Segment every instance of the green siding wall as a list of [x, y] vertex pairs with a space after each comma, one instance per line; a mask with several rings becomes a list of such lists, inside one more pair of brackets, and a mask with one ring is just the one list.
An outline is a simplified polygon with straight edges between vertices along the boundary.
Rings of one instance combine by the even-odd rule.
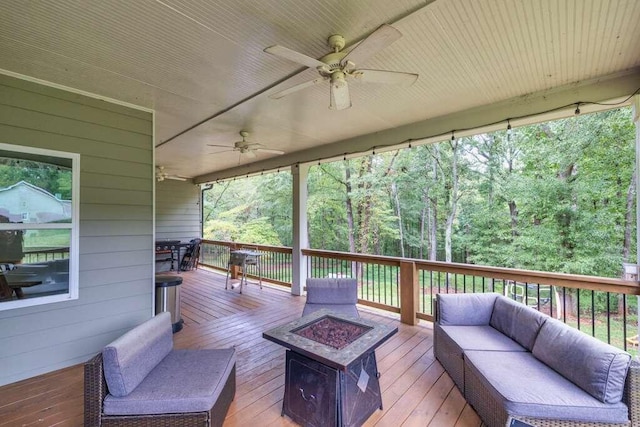
[[156, 238], [159, 240], [164, 239], [188, 241], [201, 235], [201, 224], [200, 197], [201, 193], [199, 187], [189, 182], [173, 180], [166, 180], [156, 183]]
[[0, 385], [6, 384], [85, 361], [113, 339], [152, 316], [153, 282], [153, 115], [149, 113], [0, 74], [0, 142], [79, 153], [81, 169], [80, 181], [79, 296], [78, 300], [0, 311]]

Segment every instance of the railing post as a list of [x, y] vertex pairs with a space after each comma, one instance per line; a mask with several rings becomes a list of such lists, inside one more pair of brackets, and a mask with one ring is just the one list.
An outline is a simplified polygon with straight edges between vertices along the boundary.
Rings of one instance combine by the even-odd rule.
[[419, 307], [419, 299], [418, 272], [414, 262], [400, 261], [400, 307], [401, 311], [400, 318], [401, 322], [410, 325], [416, 325], [418, 322], [417, 314]]

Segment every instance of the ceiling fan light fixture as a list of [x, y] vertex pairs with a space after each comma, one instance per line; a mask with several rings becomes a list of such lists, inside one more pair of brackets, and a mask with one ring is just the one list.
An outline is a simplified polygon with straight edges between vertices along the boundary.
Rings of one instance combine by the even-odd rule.
[[352, 107], [349, 91], [348, 84], [345, 79], [345, 74], [340, 71], [336, 71], [331, 74], [330, 91], [330, 109], [335, 110], [343, 110]]

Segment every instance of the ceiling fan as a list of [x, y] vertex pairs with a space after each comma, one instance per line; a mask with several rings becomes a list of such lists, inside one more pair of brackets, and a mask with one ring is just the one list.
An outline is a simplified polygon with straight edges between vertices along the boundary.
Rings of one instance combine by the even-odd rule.
[[388, 24], [383, 24], [348, 53], [341, 50], [345, 47], [345, 39], [340, 35], [333, 35], [328, 38], [328, 45], [334, 51], [318, 59], [315, 59], [303, 54], [278, 45], [267, 47], [264, 51], [274, 55], [303, 65], [317, 70], [320, 76], [316, 79], [299, 84], [269, 96], [278, 99], [303, 89], [328, 81], [330, 82], [330, 109], [341, 110], [351, 107], [351, 101], [348, 86], [348, 80], [376, 83], [394, 84], [407, 87], [413, 84], [418, 78], [418, 74], [385, 70], [357, 69], [356, 64], [363, 62], [401, 37], [402, 35], [398, 30]]
[[165, 180], [165, 179], [181, 181], [185, 181], [190, 178], [178, 175], [173, 175], [166, 172], [164, 166], [157, 166], [156, 169], [156, 178], [158, 182], [161, 182]]
[[240, 135], [243, 140], [235, 142], [233, 146], [213, 144], [207, 144], [208, 146], [215, 147], [222, 147], [228, 149], [216, 153], [220, 153], [232, 151], [236, 151], [243, 155], [243, 154], [254, 158], [256, 157], [256, 152], [270, 153], [279, 155], [284, 154], [284, 151], [272, 149], [265, 148], [262, 144], [247, 141], [247, 137], [249, 136], [249, 132], [245, 131], [240, 131]]

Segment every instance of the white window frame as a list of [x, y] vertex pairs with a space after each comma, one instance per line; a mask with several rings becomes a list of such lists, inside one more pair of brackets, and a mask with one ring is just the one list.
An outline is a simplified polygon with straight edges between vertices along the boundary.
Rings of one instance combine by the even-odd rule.
[[72, 208], [71, 223], [52, 223], [48, 224], [18, 223], [0, 223], [0, 230], [58, 229], [67, 229], [71, 231], [69, 253], [69, 288], [67, 293], [54, 295], [6, 301], [0, 302], [0, 311], [74, 300], [79, 299], [79, 227], [80, 219], [79, 215], [80, 197], [80, 154], [32, 147], [0, 143], [0, 150], [13, 151], [17, 154], [26, 153], [70, 159], [72, 164]]

